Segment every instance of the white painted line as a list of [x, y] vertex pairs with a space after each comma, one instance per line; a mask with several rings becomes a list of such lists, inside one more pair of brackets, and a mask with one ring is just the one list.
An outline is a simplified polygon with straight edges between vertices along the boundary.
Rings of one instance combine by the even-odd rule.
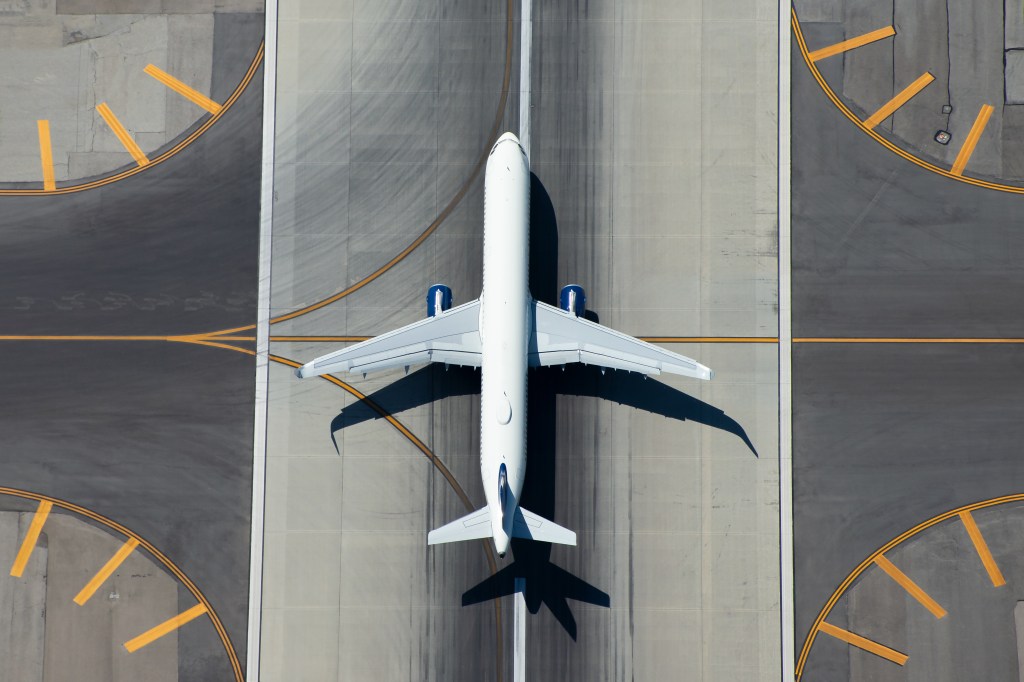
[[517, 577], [515, 581], [514, 608], [514, 682], [525, 682], [526, 678], [526, 622], [527, 612], [525, 604], [526, 579]]
[[260, 679], [260, 658], [266, 482], [266, 437], [268, 409], [268, 367], [270, 319], [272, 223], [273, 211], [277, 58], [278, 30], [278, 0], [265, 0], [264, 90], [259, 263], [258, 270], [258, 301], [256, 335], [255, 407], [253, 446], [250, 570], [249, 583], [249, 605], [246, 662], [246, 680], [256, 682]]
[[532, 0], [522, 0], [521, 13], [520, 77], [519, 139], [529, 161], [531, 154], [531, 133], [530, 124], [531, 90], [532, 31]]
[[778, 222], [779, 369], [779, 485], [780, 507], [780, 581], [781, 681], [792, 682], [795, 678], [794, 566], [793, 547], [792, 423], [792, 391], [791, 222], [791, 3], [781, 1], [778, 5]]

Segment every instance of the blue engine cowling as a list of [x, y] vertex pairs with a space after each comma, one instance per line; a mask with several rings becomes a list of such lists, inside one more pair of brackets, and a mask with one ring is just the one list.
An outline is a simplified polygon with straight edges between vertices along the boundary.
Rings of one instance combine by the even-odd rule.
[[573, 313], [579, 317], [583, 317], [586, 310], [586, 298], [585, 291], [581, 285], [571, 284], [563, 287], [560, 292], [559, 301], [559, 307], [564, 310]]
[[451, 289], [447, 286], [443, 284], [434, 284], [428, 290], [426, 299], [427, 307], [427, 317], [434, 317], [442, 312], [449, 310], [452, 306], [453, 297]]

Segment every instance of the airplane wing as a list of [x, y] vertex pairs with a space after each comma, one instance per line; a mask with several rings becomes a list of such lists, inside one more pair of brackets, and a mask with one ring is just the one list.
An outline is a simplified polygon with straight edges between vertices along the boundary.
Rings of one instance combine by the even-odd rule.
[[671, 352], [622, 333], [589, 321], [574, 314], [534, 300], [533, 305], [534, 324], [528, 363], [533, 367], [560, 365], [578, 363], [637, 372], [654, 376], [665, 372], [707, 380], [713, 376], [712, 370], [687, 357]]
[[432, 362], [477, 367], [481, 366], [481, 344], [479, 330], [479, 299], [436, 315], [313, 360], [296, 370], [296, 375], [301, 378], [341, 372], [364, 373], [391, 368]]

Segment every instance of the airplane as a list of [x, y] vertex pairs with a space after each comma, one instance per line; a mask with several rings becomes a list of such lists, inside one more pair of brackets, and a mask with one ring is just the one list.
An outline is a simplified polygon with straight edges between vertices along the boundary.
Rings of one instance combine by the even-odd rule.
[[344, 371], [357, 374], [427, 363], [467, 366], [481, 369], [481, 473], [487, 506], [428, 533], [428, 545], [491, 538], [498, 556], [504, 558], [512, 537], [575, 546], [577, 534], [518, 505], [526, 468], [526, 417], [528, 368], [579, 363], [655, 376], [667, 372], [708, 381], [714, 372], [696, 361], [587, 320], [585, 290], [576, 283], [561, 288], [558, 308], [533, 299], [528, 284], [530, 169], [528, 157], [515, 134], [506, 131], [491, 148], [485, 169], [484, 202], [483, 286], [479, 299], [454, 307], [451, 288], [441, 283], [428, 287], [425, 319], [315, 359], [295, 370], [299, 379]]

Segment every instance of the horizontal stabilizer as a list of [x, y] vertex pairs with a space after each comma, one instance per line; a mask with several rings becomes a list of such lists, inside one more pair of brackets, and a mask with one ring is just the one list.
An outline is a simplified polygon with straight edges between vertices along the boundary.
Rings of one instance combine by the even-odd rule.
[[565, 545], [576, 546], [576, 537], [575, 533], [521, 507], [517, 507], [515, 514], [512, 532], [512, 537]]
[[430, 545], [469, 540], [490, 538], [492, 534], [489, 509], [485, 507], [432, 531], [428, 535], [428, 544]]

